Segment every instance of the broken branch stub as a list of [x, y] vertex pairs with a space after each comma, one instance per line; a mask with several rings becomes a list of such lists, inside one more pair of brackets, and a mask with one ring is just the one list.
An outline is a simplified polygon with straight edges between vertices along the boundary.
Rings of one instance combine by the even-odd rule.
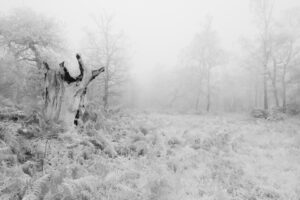
[[44, 104], [43, 113], [46, 119], [47, 120], [60, 121], [64, 122], [68, 126], [77, 125], [79, 120], [84, 112], [86, 102], [85, 102], [88, 85], [101, 73], [104, 72], [104, 66], [96, 70], [91, 70], [85, 66], [80, 55], [77, 53], [76, 58], [78, 62], [80, 73], [77, 77], [72, 77], [68, 70], [65, 66], [64, 62], [59, 64], [59, 70], [55, 70], [50, 68], [48, 64], [45, 61], [44, 64], [46, 70], [44, 82], [45, 87], [44, 90]]

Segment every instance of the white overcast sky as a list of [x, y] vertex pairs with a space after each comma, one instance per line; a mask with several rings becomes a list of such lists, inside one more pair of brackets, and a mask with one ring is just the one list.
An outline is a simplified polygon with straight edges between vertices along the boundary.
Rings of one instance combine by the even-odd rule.
[[[0, 12], [6, 12], [15, 7], [28, 7], [39, 12], [42, 12], [61, 21], [67, 29], [68, 38], [72, 41], [74, 52], [80, 52], [80, 48], [77, 44], [81, 41], [84, 27], [90, 26], [92, 22], [91, 15], [104, 12], [115, 15], [116, 28], [123, 31], [130, 45], [131, 64], [135, 67], [137, 73], [145, 72], [150, 68], [160, 65], [172, 66], [176, 64], [181, 50], [189, 44], [196, 32], [201, 29], [201, 24], [206, 16], [209, 15], [213, 17], [213, 26], [217, 30], [222, 43], [229, 49], [237, 46], [240, 37], [245, 37], [253, 34], [253, 15], [250, 10], [250, 0], [46, 0], [0, 0]], [[277, 11], [300, 4], [300, 0], [276, 0], [276, 7]]]

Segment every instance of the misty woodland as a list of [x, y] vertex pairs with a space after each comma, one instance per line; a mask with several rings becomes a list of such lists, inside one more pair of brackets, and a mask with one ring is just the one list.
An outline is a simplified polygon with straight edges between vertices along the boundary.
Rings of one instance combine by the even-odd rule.
[[0, 0], [0, 200], [209, 200], [300, 200], [300, 3], [296, 0], [230, 0], [226, 1], [182, 0], [125, 1], [113, 0], [109, 2], [92, 0], [80, 1], [63, 0], [43, 1], [36, 0], [20, 1]]

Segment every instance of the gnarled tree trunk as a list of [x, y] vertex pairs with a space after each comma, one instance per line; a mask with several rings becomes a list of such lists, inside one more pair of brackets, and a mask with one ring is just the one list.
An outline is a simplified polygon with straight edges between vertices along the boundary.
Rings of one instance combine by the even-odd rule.
[[78, 125], [78, 121], [82, 116], [84, 112], [85, 108], [85, 98], [88, 86], [90, 82], [94, 79], [102, 72], [104, 72], [104, 66], [96, 70], [91, 70], [86, 67], [83, 62], [81, 56], [77, 53], [76, 58], [78, 62], [80, 71], [80, 75], [74, 78], [70, 74], [63, 62], [59, 64], [59, 70], [55, 70], [50, 68], [48, 64], [44, 61], [44, 66], [46, 70], [44, 81], [44, 85], [45, 85], [43, 97], [44, 97], [44, 103], [43, 114], [46, 120], [49, 120], [57, 122], [60, 121], [64, 122], [67, 126]]

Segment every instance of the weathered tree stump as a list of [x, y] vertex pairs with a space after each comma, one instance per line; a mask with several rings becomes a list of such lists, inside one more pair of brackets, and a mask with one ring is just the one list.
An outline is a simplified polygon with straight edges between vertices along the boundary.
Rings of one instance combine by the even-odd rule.
[[96, 70], [91, 70], [85, 66], [80, 55], [78, 53], [76, 56], [79, 65], [80, 73], [76, 78], [72, 77], [62, 61], [59, 65], [59, 70], [55, 70], [50, 68], [46, 61], [44, 62], [44, 66], [46, 70], [44, 81], [45, 86], [43, 95], [44, 101], [43, 114], [46, 120], [49, 120], [57, 122], [64, 122], [66, 126], [78, 125], [78, 121], [82, 116], [85, 110], [86, 98], [87, 89], [89, 84], [93, 80], [102, 72], [104, 72], [104, 66]]

